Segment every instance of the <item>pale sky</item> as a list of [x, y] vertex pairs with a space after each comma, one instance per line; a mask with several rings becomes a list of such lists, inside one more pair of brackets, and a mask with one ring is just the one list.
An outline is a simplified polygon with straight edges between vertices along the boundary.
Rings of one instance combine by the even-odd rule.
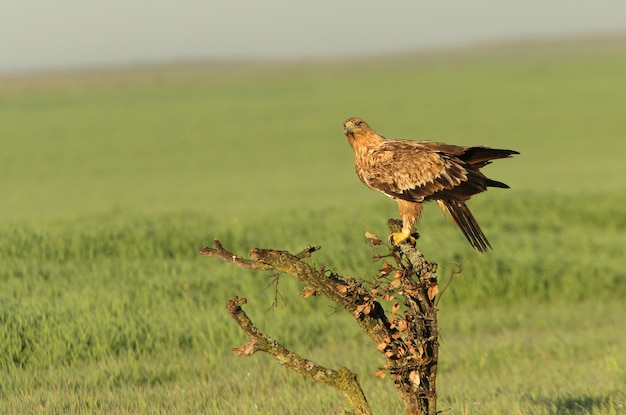
[[415, 0], [411, 1], [399, 0], [319, 0], [313, 1], [275, 0], [1, 0], [0, 5], [0, 73], [51, 69], [92, 67], [169, 61], [241, 58], [290, 58], [346, 57], [483, 43], [542, 38], [626, 33], [626, 0]]

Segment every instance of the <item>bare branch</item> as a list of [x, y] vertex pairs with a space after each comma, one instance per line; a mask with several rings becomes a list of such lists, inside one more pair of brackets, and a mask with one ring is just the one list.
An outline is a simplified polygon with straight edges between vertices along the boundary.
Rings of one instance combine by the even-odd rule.
[[228, 262], [230, 262], [243, 268], [249, 269], [268, 270], [274, 269], [272, 267], [259, 262], [246, 259], [224, 249], [218, 238], [214, 239], [215, 248], [205, 247], [199, 251], [200, 255], [211, 257], [216, 257]]
[[303, 250], [295, 255], [296, 258], [301, 259], [307, 258], [312, 256], [312, 253], [321, 249], [321, 246], [315, 246], [307, 245], [307, 247]]
[[463, 264], [461, 263], [456, 263], [456, 268], [452, 270], [451, 270], [449, 278], [446, 284], [442, 290], [441, 290], [437, 299], [435, 302], [435, 306], [438, 306], [439, 302], [440, 301], [442, 296], [446, 291], [452, 282], [454, 276], [461, 273], [463, 269]]
[[234, 297], [227, 303], [227, 310], [231, 316], [248, 336], [251, 341], [233, 350], [236, 355], [247, 356], [259, 351], [265, 352], [274, 358], [280, 364], [300, 374], [324, 384], [337, 388], [342, 391], [348, 400], [355, 414], [369, 415], [372, 413], [365, 396], [357, 380], [357, 376], [345, 367], [334, 370], [321, 366], [287, 349], [278, 342], [260, 331], [240, 307], [248, 302], [245, 298]]

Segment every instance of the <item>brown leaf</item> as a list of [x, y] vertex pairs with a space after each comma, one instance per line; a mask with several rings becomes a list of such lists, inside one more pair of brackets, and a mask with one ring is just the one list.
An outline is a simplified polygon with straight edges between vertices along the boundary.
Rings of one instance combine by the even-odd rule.
[[348, 287], [346, 285], [340, 284], [338, 285], [337, 286], [337, 291], [341, 294], [346, 294], [348, 290]]
[[408, 295], [415, 298], [416, 297], [419, 295], [419, 291], [414, 289], [405, 289], [404, 292]]
[[256, 342], [257, 341], [253, 340], [236, 348], [233, 348], [232, 351], [235, 355], [240, 356], [247, 356], [251, 355], [256, 352], [257, 348], [256, 347]]
[[382, 343], [377, 344], [376, 349], [377, 347], [377, 350], [381, 351], [385, 349], [388, 345], [388, 343], [384, 342], [380, 342]]
[[302, 292], [301, 291], [301, 296], [305, 298], [307, 298], [316, 295], [316, 294], [315, 290], [311, 289], [307, 289]]
[[422, 352], [418, 352], [416, 348], [412, 345], [411, 344], [408, 348], [408, 352], [411, 357], [411, 358], [415, 359], [420, 358], [423, 356], [423, 350], [422, 346], [419, 346], [419, 348], [421, 351]]
[[406, 331], [408, 326], [406, 321], [404, 320], [400, 320], [398, 323], [398, 329], [402, 332]]
[[398, 271], [396, 271], [393, 276], [394, 279], [398, 279], [402, 277], [402, 272]]
[[381, 378], [382, 379], [384, 379], [386, 375], [385, 371], [379, 370], [375, 372], [374, 371], [374, 375]]
[[427, 292], [429, 300], [431, 300], [431, 302], [438, 293], [438, 285], [435, 283], [430, 283]]
[[393, 266], [388, 263], [384, 263], [381, 269], [380, 268], [380, 273], [383, 275], [387, 275], [393, 270]]
[[419, 375], [417, 371], [411, 371], [409, 374], [409, 379], [415, 388], [417, 388], [418, 387], [420, 383], [420, 379]]
[[372, 309], [372, 304], [370, 303], [368, 303], [364, 305], [363, 310], [362, 310], [364, 314], [369, 315]]
[[365, 237], [374, 241], [380, 241], [380, 238], [374, 233], [369, 232], [365, 232]]
[[371, 310], [371, 305], [370, 303], [367, 303], [357, 306], [353, 314], [355, 317], [360, 317], [361, 314], [369, 314], [369, 313]]
[[392, 287], [397, 289], [398, 288], [402, 285], [402, 282], [398, 279], [393, 279], [390, 284]]

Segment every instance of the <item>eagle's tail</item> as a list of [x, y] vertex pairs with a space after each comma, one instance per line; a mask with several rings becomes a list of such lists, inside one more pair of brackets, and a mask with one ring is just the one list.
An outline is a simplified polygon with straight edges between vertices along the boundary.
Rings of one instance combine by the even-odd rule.
[[464, 202], [453, 200], [443, 200], [443, 202], [450, 214], [452, 218], [459, 227], [472, 246], [481, 252], [485, 252], [492, 247], [467, 206]]
[[496, 149], [481, 146], [477, 147], [470, 147], [459, 157], [472, 166], [479, 169], [491, 163], [492, 160], [504, 158], [508, 158], [516, 154], [520, 154], [517, 151], [504, 149]]

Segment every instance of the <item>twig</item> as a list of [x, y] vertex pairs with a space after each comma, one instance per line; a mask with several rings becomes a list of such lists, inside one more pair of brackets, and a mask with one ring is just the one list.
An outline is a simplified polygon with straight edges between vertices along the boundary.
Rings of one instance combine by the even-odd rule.
[[450, 276], [446, 284], [442, 290], [440, 291], [438, 296], [435, 302], [435, 307], [437, 307], [442, 296], [446, 291], [450, 285], [452, 281], [454, 276], [461, 273], [463, 269], [463, 264], [461, 263], [456, 263], [457, 266], [458, 267], [450, 272]]
[[216, 257], [232, 263], [246, 269], [270, 270], [274, 268], [270, 266], [259, 262], [246, 259], [235, 254], [223, 248], [223, 247], [218, 238], [214, 239], [215, 248], [205, 247], [200, 250], [199, 253], [204, 256], [212, 257]]

